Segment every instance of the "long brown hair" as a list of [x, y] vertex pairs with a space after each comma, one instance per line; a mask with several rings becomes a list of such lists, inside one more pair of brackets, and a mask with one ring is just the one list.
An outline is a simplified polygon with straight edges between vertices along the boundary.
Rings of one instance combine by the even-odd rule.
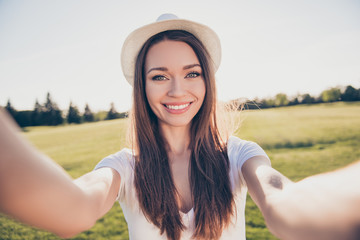
[[229, 178], [229, 162], [226, 148], [218, 130], [216, 114], [216, 91], [213, 64], [205, 48], [197, 38], [188, 32], [180, 30], [172, 30], [160, 33], [150, 38], [143, 46], [137, 57], [135, 72], [133, 95], [132, 125], [133, 137], [133, 147], [135, 151], [135, 176], [134, 180], [140, 207], [147, 219], [160, 229], [161, 234], [165, 233], [169, 239], [180, 240], [181, 233], [185, 228], [181, 218], [177, 201], [177, 191], [173, 181], [166, 148], [166, 141], [159, 131], [158, 120], [156, 116], [152, 111], [147, 100], [145, 90], [145, 75], [144, 70], [146, 54], [151, 46], [166, 39], [185, 42], [193, 49], [201, 65], [206, 88], [205, 98], [199, 111], [192, 120], [190, 134], [191, 141], [189, 147], [191, 154], [189, 174], [195, 220], [195, 230], [192, 238], [201, 239], [219, 239], [223, 229], [227, 227], [231, 220], [235, 206]]

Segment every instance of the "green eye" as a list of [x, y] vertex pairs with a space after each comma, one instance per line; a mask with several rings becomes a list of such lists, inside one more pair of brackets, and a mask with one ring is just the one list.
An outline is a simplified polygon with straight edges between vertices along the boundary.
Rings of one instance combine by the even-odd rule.
[[186, 77], [192, 78], [196, 78], [196, 77], [200, 76], [200, 73], [196, 72], [193, 72], [189, 73]]
[[152, 80], [157, 81], [161, 81], [166, 80], [166, 77], [161, 75], [157, 75], [153, 77]]

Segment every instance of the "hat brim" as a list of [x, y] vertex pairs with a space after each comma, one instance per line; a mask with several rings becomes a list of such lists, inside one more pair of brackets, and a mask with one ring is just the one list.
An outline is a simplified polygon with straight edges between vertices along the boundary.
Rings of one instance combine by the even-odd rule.
[[188, 32], [192, 34], [201, 41], [204, 46], [208, 52], [213, 63], [215, 72], [218, 68], [220, 64], [221, 58], [221, 47], [219, 38], [215, 32], [211, 29], [208, 26], [191, 21], [183, 19], [173, 19], [161, 21], [146, 25], [135, 30], [127, 37], [123, 45], [121, 55], [121, 64], [123, 73], [127, 81], [133, 86], [134, 81], [135, 65], [136, 59], [142, 47], [147, 40], [154, 35], [164, 31], [173, 30], [183, 30]]

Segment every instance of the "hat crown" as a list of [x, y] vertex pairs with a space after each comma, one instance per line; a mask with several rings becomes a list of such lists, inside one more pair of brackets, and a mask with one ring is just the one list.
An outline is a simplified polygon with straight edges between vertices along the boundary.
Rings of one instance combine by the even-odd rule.
[[180, 19], [175, 15], [170, 13], [166, 13], [161, 15], [157, 18], [156, 22], [164, 21], [169, 20]]

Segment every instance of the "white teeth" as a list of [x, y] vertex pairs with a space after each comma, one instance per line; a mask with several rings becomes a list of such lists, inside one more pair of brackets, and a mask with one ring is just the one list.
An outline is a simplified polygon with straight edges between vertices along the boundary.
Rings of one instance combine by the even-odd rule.
[[191, 104], [189, 103], [181, 105], [165, 105], [167, 108], [175, 110], [180, 110], [185, 108]]

